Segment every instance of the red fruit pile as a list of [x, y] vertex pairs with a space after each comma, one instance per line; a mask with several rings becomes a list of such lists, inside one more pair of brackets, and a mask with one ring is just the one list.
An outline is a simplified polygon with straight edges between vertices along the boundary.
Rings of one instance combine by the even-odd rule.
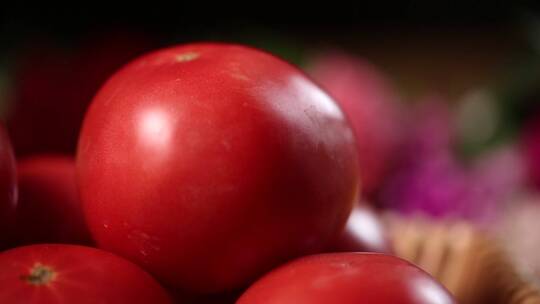
[[[4, 246], [35, 244], [0, 252], [0, 303], [170, 303], [172, 298], [179, 303], [230, 303], [251, 304], [274, 303], [454, 303], [447, 291], [432, 278], [415, 266], [392, 256], [360, 253], [351, 253], [305, 256], [326, 251], [369, 250], [387, 252], [392, 250], [374, 211], [359, 205], [361, 156], [355, 139], [365, 135], [357, 130], [363, 121], [353, 121], [354, 131], [340, 108], [328, 94], [297, 68], [265, 52], [238, 45], [205, 43], [172, 47], [143, 55], [113, 74], [97, 93], [86, 113], [79, 137], [76, 160], [65, 156], [42, 155], [20, 160], [18, 166], [18, 206], [15, 202], [15, 161], [7, 137], [0, 133], [0, 217], [3, 231], [15, 231], [14, 239], [2, 239]], [[43, 152], [40, 141], [20, 146], [22, 151]], [[86, 247], [54, 243], [77, 243], [100, 248]], [[284, 262], [300, 259], [280, 267]]]

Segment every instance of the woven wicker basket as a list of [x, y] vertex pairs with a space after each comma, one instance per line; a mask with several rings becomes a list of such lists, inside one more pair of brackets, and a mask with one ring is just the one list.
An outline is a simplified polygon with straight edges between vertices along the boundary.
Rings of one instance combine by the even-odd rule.
[[415, 263], [430, 273], [444, 284], [455, 296], [459, 303], [468, 304], [479, 304], [484, 303], [503, 304], [540, 304], [540, 292], [535, 285], [520, 275], [507, 256], [494, 240], [464, 223], [434, 223], [418, 218], [406, 219], [391, 215], [386, 215], [385, 219], [389, 227], [395, 251], [397, 255]]

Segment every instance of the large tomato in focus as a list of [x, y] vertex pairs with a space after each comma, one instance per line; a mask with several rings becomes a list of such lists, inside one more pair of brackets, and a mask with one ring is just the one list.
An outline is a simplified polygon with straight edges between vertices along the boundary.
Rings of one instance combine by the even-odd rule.
[[148, 274], [133, 264], [110, 253], [92, 248], [72, 245], [34, 245], [32, 246], [20, 247], [0, 253], [0, 285], [3, 286], [0, 295], [0, 302], [14, 304], [22, 303], [43, 304], [70, 303], [101, 303], [105, 304], [128, 303], [154, 303], [159, 304], [172, 302], [166, 291]]
[[357, 138], [363, 193], [371, 196], [379, 189], [387, 174], [400, 154], [399, 151], [405, 128], [403, 123], [404, 115], [400, 102], [400, 98], [385, 75], [370, 63], [348, 55], [337, 52], [329, 52], [313, 58], [308, 68], [311, 74], [336, 100], [349, 118]]
[[3, 125], [0, 123], [0, 232], [0, 249], [8, 245], [13, 228], [16, 204], [17, 196], [17, 186], [16, 167], [15, 160], [11, 144], [8, 136]]
[[392, 253], [392, 248], [389, 236], [386, 229], [375, 210], [366, 204], [360, 203], [355, 206], [352, 211], [347, 222], [344, 230], [330, 245], [328, 252], [369, 252]]
[[243, 286], [259, 275], [286, 260], [321, 250], [330, 238], [342, 229], [358, 191], [358, 172], [354, 136], [343, 114], [333, 100], [296, 68], [266, 53], [242, 46], [221, 44], [193, 44], [161, 50], [139, 58], [115, 74], [97, 94], [86, 116], [80, 138], [77, 159], [79, 185], [89, 227], [99, 246], [133, 260], [171, 286], [194, 292], [218, 292]]
[[337, 253], [304, 257], [282, 266], [266, 275], [249, 288], [236, 303], [239, 304], [357, 304], [361, 303], [378, 304], [451, 304], [455, 302], [445, 288], [421, 269], [403, 260], [389, 255], [366, 253]]
[[56, 155], [43, 155], [23, 159], [18, 164], [19, 201], [17, 207], [17, 236], [19, 244], [44, 243], [81, 243], [86, 244], [91, 243], [88, 229], [85, 223], [76, 183], [75, 161], [72, 157]]

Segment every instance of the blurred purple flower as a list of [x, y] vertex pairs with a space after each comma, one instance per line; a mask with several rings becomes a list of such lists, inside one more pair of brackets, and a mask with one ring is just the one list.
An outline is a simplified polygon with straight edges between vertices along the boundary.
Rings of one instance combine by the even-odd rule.
[[413, 125], [407, 144], [406, 143], [407, 151], [405, 157], [414, 160], [421, 160], [427, 158], [436, 157], [449, 154], [454, 140], [455, 129], [453, 125], [452, 112], [448, 104], [443, 97], [434, 94], [428, 96], [413, 108], [411, 121]]
[[436, 217], [452, 215], [454, 213], [458, 213], [468, 196], [468, 181], [466, 173], [453, 158], [443, 156], [439, 158], [431, 158], [412, 163], [411, 165], [403, 168], [391, 179], [387, 186], [383, 195], [383, 204], [388, 207], [395, 209], [407, 214], [419, 212], [423, 212]]
[[399, 210], [404, 213], [414, 213], [420, 211], [435, 216], [444, 216], [456, 210], [456, 204], [460, 204], [467, 195], [467, 179], [466, 172], [454, 158], [451, 149], [453, 138], [452, 114], [448, 105], [441, 96], [431, 95], [420, 102], [413, 111], [413, 126], [398, 168], [395, 173], [389, 180], [382, 194], [382, 202], [385, 206]]
[[464, 216], [481, 223], [489, 223], [496, 219], [516, 195], [524, 190], [526, 182], [525, 164], [521, 154], [517, 147], [513, 145], [507, 145], [488, 152], [478, 158], [471, 168], [469, 173], [470, 177], [469, 190], [470, 202], [468, 208], [464, 209]]
[[436, 217], [454, 217], [472, 220], [480, 224], [492, 221], [497, 216], [501, 206], [514, 194], [519, 191], [524, 183], [523, 164], [518, 150], [513, 146], [506, 146], [482, 155], [468, 166], [461, 162], [452, 150], [455, 137], [452, 112], [448, 104], [440, 97], [433, 96], [418, 105], [414, 112], [414, 125], [398, 169], [388, 180], [381, 194], [381, 201], [383, 205], [406, 214], [423, 213]]

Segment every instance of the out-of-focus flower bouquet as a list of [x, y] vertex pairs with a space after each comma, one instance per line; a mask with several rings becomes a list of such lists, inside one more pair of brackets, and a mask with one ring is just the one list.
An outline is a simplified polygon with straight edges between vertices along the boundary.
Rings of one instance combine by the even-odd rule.
[[497, 239], [521, 270], [532, 277], [540, 278], [540, 228], [539, 224], [540, 212], [540, 143], [540, 51], [531, 44], [531, 48], [511, 64], [500, 70], [500, 77], [469, 89], [457, 98], [450, 98], [438, 91], [426, 91], [421, 97], [410, 100], [401, 96], [392, 81], [392, 77], [366, 59], [340, 50], [319, 52], [305, 60], [307, 70], [339, 103], [349, 117], [357, 135], [363, 181], [363, 196], [383, 212], [390, 212], [406, 218], [426, 218], [436, 222], [458, 221], [467, 223], [479, 231]]

